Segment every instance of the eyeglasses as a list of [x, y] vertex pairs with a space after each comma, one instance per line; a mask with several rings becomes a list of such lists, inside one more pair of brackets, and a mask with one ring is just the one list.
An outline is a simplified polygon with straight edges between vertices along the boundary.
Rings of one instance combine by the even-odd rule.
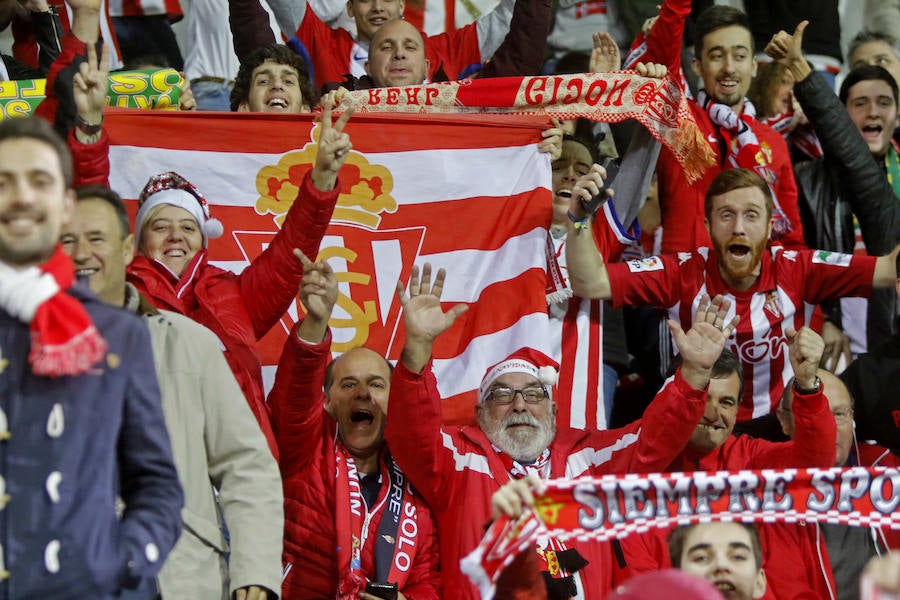
[[836, 423], [845, 424], [851, 421], [853, 417], [853, 409], [841, 409], [832, 412], [835, 419]]
[[520, 389], [516, 389], [504, 387], [499, 387], [491, 390], [488, 395], [488, 399], [492, 400], [495, 404], [502, 405], [510, 404], [514, 401], [516, 394], [521, 394], [524, 401], [529, 404], [538, 404], [544, 400], [547, 396], [547, 392], [545, 388], [541, 387], [531, 387]]

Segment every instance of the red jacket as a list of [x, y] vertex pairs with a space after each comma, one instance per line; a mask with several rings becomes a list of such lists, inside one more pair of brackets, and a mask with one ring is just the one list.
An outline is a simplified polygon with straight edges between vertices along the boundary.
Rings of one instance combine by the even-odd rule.
[[[441, 565], [444, 588], [453, 599], [475, 599], [479, 597], [477, 590], [460, 570], [459, 561], [477, 546], [491, 517], [491, 495], [511, 479], [501, 460], [479, 427], [441, 427], [441, 400], [430, 364], [419, 374], [412, 373], [399, 362], [392, 375], [387, 424], [385, 434], [396, 460], [432, 508], [438, 523], [441, 548]], [[560, 426], [550, 447], [551, 478], [635, 472], [659, 472], [683, 449], [701, 416], [705, 405], [705, 393], [691, 388], [681, 377], [679, 372], [657, 396], [641, 420], [621, 429], [588, 432]], [[601, 598], [612, 586], [612, 556], [609, 545], [604, 543], [575, 544], [579, 552], [590, 563], [579, 573], [587, 600]]]
[[[712, 247], [704, 225], [704, 195], [714, 177], [723, 170], [723, 142], [705, 110], [692, 100], [689, 105], [701, 131], [715, 155], [716, 163], [707, 169], [702, 178], [692, 185], [688, 183], [683, 168], [665, 146], [661, 150], [657, 165], [659, 201], [663, 228], [662, 253], [689, 251], [701, 246]], [[798, 194], [788, 149], [783, 138], [771, 128], [754, 120], [752, 128], [758, 139], [762, 151], [770, 155], [776, 181], [772, 186], [779, 204], [794, 229], [776, 244], [790, 248], [805, 248], [798, 203]], [[666, 0], [661, 8], [659, 17], [646, 41], [647, 47], [642, 59], [646, 62], [664, 63], [672, 75], [679, 73], [684, 22], [691, 11], [691, 0]]]
[[[284, 562], [290, 568], [281, 590], [285, 599], [335, 598], [339, 576], [336, 546], [337, 534], [335, 523], [336, 422], [323, 409], [324, 398], [323, 389], [325, 368], [330, 360], [331, 333], [321, 344], [306, 344], [297, 337], [296, 328], [289, 336], [280, 359], [275, 384], [269, 396], [273, 427], [280, 447], [280, 462], [284, 484], [285, 513]], [[436, 532], [431, 513], [421, 497], [415, 497], [417, 520], [417, 550], [405, 581], [398, 582], [400, 591], [411, 600], [440, 598]], [[370, 578], [374, 576], [374, 535], [370, 533], [362, 547], [362, 570]], [[383, 509], [371, 514], [370, 532], [376, 531]], [[388, 486], [382, 486], [378, 501], [386, 494]]]
[[326, 193], [317, 189], [307, 174], [281, 228], [266, 250], [255, 259], [239, 275], [208, 265], [206, 251], [199, 252], [177, 279], [157, 261], [138, 255], [128, 268], [128, 280], [158, 308], [181, 313], [212, 330], [218, 337], [225, 351], [225, 356], [276, 457], [277, 449], [266, 406], [257, 343], [284, 314], [297, 293], [302, 276], [302, 266], [291, 251], [296, 247], [310, 257], [315, 257], [335, 206], [340, 186]]
[[[831, 467], [835, 461], [836, 425], [822, 391], [793, 404], [796, 428], [795, 440], [789, 442], [775, 443], [746, 436], [732, 436], [720, 447], [706, 454], [701, 454], [687, 447], [666, 470], [673, 472], [782, 468]], [[835, 588], [824, 542], [816, 527], [803, 522], [798, 524], [777, 523], [759, 526], [767, 584], [766, 598], [789, 600], [804, 598], [826, 599], [831, 597], [827, 590]], [[669, 532], [656, 530], [643, 535], [627, 537], [622, 543], [629, 577], [641, 572], [671, 567], [666, 539]]]

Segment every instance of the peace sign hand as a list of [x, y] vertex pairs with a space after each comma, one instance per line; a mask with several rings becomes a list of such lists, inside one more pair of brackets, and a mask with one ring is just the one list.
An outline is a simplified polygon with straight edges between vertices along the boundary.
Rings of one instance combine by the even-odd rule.
[[336, 122], [332, 123], [332, 109], [334, 105], [334, 97], [328, 96], [322, 102], [323, 110], [321, 120], [321, 132], [318, 145], [314, 169], [311, 175], [315, 187], [322, 191], [332, 190], [336, 184], [337, 174], [347, 157], [352, 147], [349, 135], [343, 131], [353, 113], [353, 109], [349, 108], [342, 113]]

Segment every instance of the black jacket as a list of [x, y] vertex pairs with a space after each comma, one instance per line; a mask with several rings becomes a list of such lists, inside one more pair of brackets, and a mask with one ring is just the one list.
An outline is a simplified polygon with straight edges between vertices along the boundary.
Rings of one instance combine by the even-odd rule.
[[[795, 166], [801, 217], [807, 245], [812, 248], [852, 253], [854, 245], [853, 214], [857, 216], [868, 253], [877, 256], [888, 254], [900, 240], [900, 203], [879, 164], [875, 161], [844, 107], [820, 74], [814, 73], [794, 86], [794, 94], [813, 126], [824, 150], [824, 157]], [[893, 289], [875, 290], [869, 304], [867, 319], [867, 347], [873, 348], [883, 342], [894, 333], [897, 296]], [[826, 317], [840, 325], [839, 306], [826, 306]]]

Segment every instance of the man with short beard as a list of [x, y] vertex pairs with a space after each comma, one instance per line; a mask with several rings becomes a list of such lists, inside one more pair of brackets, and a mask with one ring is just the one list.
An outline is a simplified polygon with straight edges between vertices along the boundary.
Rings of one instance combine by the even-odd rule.
[[[444, 312], [439, 302], [445, 276], [442, 269], [431, 286], [431, 267], [426, 263], [420, 283], [418, 269], [414, 265], [407, 297], [402, 284], [397, 285], [406, 329], [405, 347], [392, 376], [385, 436], [399, 465], [429, 504], [437, 520], [441, 551], [443, 589], [454, 598], [478, 598], [478, 591], [460, 572], [459, 560], [478, 545], [491, 514], [491, 497], [505, 482], [537, 472], [543, 479], [629, 472], [660, 472], [684, 447], [700, 419], [712, 367], [738, 320], [724, 321], [729, 304], [708, 299], [700, 318], [686, 335], [673, 321], [669, 323], [685, 361], [647, 410], [643, 419], [624, 428], [604, 431], [573, 429], [556, 425], [557, 406], [552, 397], [557, 364], [539, 351], [524, 347], [488, 369], [480, 385], [475, 413], [478, 427], [441, 427], [441, 397], [431, 367], [433, 340], [449, 328], [466, 307], [459, 304]], [[549, 598], [600, 598], [612, 587], [613, 557], [608, 543], [585, 543], [572, 547], [550, 538], [537, 549]]]
[[[741, 319], [735, 339], [728, 344], [742, 362], [745, 385], [737, 418], [739, 422], [768, 414], [776, 408], [792, 372], [787, 353], [786, 329], [807, 326], [815, 304], [846, 296], [870, 296], [873, 288], [892, 287], [896, 282], [895, 262], [900, 246], [884, 257], [858, 256], [818, 250], [787, 250], [777, 247], [765, 250], [773, 227], [772, 195], [768, 183], [749, 169], [732, 169], [720, 172], [708, 188], [705, 199], [705, 224], [713, 247], [606, 265], [589, 230], [570, 225], [566, 249], [568, 272], [573, 291], [579, 297], [611, 299], [613, 306], [647, 304], [667, 309], [680, 323], [692, 323], [696, 308], [704, 295], [723, 295], [730, 300]], [[570, 209], [577, 220], [584, 213], [579, 199], [599, 192], [593, 181], [572, 197]]]
[[[709, 238], [703, 224], [704, 192], [718, 173], [731, 168], [750, 168], [765, 178], [773, 190], [775, 215], [773, 240], [788, 248], [804, 248], [804, 242], [797, 202], [797, 191], [788, 149], [780, 133], [756, 119], [754, 106], [745, 97], [756, 74], [755, 48], [748, 18], [745, 13], [731, 6], [715, 5], [700, 12], [694, 23], [694, 58], [691, 65], [693, 72], [702, 82], [696, 100], [689, 100], [688, 105], [714, 159], [697, 181], [691, 182], [675, 155], [665, 147], [661, 150], [657, 167], [659, 201], [663, 227], [662, 250], [667, 253], [686, 251], [709, 244]], [[646, 49], [641, 60], [666, 64], [670, 73], [676, 73], [680, 67], [685, 22], [692, 10], [692, 0], [664, 0], [658, 18], [646, 39]]]

